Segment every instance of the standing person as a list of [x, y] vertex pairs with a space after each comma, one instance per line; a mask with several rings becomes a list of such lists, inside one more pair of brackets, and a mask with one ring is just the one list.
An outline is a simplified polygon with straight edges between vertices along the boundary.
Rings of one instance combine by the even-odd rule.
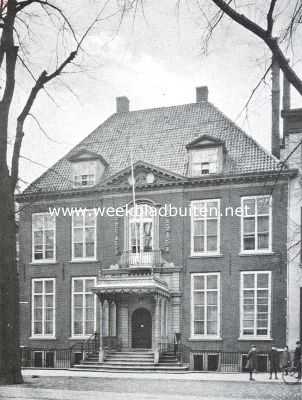
[[279, 356], [278, 349], [273, 345], [270, 352], [269, 352], [270, 370], [270, 374], [269, 379], [272, 379], [272, 375], [274, 372], [275, 376], [275, 379], [278, 379], [278, 375], [277, 375], [279, 364]]
[[301, 379], [301, 343], [302, 342], [298, 341], [296, 343], [296, 348], [294, 354], [294, 365], [297, 369], [298, 373], [297, 379]]
[[280, 361], [280, 366], [281, 370], [284, 370], [286, 375], [288, 375], [288, 368], [289, 368], [291, 363], [290, 354], [288, 348], [288, 346], [285, 346], [281, 354]]
[[249, 371], [250, 376], [249, 379], [250, 381], [254, 381], [255, 380], [253, 377], [253, 372], [256, 371], [257, 367], [257, 355], [256, 350], [257, 350], [255, 345], [251, 345], [250, 349], [247, 356], [247, 360], [246, 367]]

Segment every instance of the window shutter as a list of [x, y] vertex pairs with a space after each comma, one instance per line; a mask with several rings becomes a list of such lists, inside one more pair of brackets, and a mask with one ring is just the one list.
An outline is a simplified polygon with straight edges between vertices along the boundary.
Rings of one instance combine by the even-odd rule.
[[114, 254], [117, 256], [121, 254], [123, 250], [124, 232], [124, 217], [120, 217], [116, 216], [114, 219]]
[[161, 250], [162, 250], [166, 253], [170, 253], [171, 237], [171, 224], [170, 217], [166, 216], [162, 216], [164, 217], [159, 217], [159, 239]]

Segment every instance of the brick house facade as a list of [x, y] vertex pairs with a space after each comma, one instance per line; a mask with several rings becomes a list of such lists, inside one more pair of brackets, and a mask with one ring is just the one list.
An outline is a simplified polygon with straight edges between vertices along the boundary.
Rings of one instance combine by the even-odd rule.
[[[294, 171], [279, 168], [278, 160], [265, 151], [208, 101], [207, 87], [197, 88], [197, 103], [148, 110], [130, 111], [127, 98], [117, 98], [117, 112], [37, 180], [18, 199], [22, 208], [20, 219], [20, 267], [21, 346], [33, 348], [67, 348], [97, 332], [102, 336], [98, 357], [102, 363], [107, 343], [118, 343], [121, 349], [151, 348], [157, 363], [163, 344], [174, 343], [177, 332], [193, 369], [196, 355], [203, 351], [246, 352], [252, 342], [261, 350], [268, 351], [273, 340], [279, 347], [286, 343], [286, 303], [287, 257], [286, 240], [288, 181]], [[49, 208], [86, 208], [83, 214], [47, 216]], [[98, 208], [110, 210], [111, 206], [122, 215], [96, 215], [90, 211]], [[158, 213], [168, 204], [183, 211], [177, 215]], [[126, 209], [135, 206], [145, 210], [142, 215], [123, 215]], [[250, 209], [249, 215], [230, 215], [232, 210], [246, 206]], [[197, 216], [184, 215], [185, 211], [195, 207], [200, 212]], [[210, 207], [220, 211], [209, 216]]]

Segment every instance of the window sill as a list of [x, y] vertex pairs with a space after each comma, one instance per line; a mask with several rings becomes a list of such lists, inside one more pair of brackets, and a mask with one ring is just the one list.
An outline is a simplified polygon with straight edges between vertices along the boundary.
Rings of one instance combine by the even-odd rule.
[[35, 260], [30, 263], [30, 265], [41, 265], [50, 264], [52, 265], [57, 264], [59, 263], [55, 260]]
[[254, 251], [252, 252], [241, 252], [237, 255], [241, 256], [245, 256], [262, 255], [274, 255], [275, 253], [271, 251]]
[[218, 336], [204, 336], [200, 337], [192, 337], [188, 338], [188, 341], [221, 341], [223, 340], [222, 337]]
[[57, 338], [53, 336], [30, 336], [29, 339], [32, 340], [56, 340]]
[[72, 336], [67, 339], [69, 340], [86, 340], [90, 338], [92, 336], [90, 335], [86, 336]]
[[224, 256], [222, 253], [202, 253], [200, 254], [192, 254], [188, 257], [192, 259], [199, 258], [220, 258]]
[[255, 336], [245, 336], [247, 337], [240, 336], [238, 339], [238, 341], [273, 341], [273, 338], [269, 337], [265, 336], [267, 337]]
[[73, 263], [80, 263], [95, 262], [99, 261], [95, 258], [96, 259], [88, 259], [82, 258], [84, 259], [73, 259], [68, 262]]

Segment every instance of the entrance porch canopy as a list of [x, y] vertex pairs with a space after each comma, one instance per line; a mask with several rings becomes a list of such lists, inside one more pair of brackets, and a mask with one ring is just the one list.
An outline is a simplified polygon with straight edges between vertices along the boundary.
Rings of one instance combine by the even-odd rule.
[[[154, 330], [154, 341], [153, 345], [154, 355], [154, 363], [158, 363], [159, 359], [159, 350], [161, 326], [160, 315], [160, 307], [166, 303], [170, 296], [170, 292], [167, 283], [152, 274], [151, 275], [143, 274], [137, 275], [100, 276], [96, 286], [91, 289], [98, 297], [100, 301], [100, 319], [101, 323], [100, 332], [100, 338], [99, 361], [103, 363], [104, 359], [105, 350], [103, 342], [103, 328], [102, 324], [103, 318], [103, 305], [107, 302], [115, 305], [125, 296], [152, 296], [155, 301], [155, 306], [154, 321], [155, 325]], [[110, 308], [107, 308], [108, 312], [107, 318], [110, 322]], [[116, 326], [114, 329], [116, 337]], [[115, 320], [116, 318], [116, 308], [115, 310]]]
[[91, 289], [98, 297], [106, 299], [106, 297], [111, 297], [117, 295], [127, 294], [138, 295], [143, 295], [141, 294], [158, 296], [168, 298], [170, 297], [170, 293], [168, 287], [166, 283], [160, 279], [152, 275], [142, 275], [140, 276], [125, 276], [127, 277], [119, 276], [109, 276], [111, 277], [104, 276], [98, 281], [96, 286]]

